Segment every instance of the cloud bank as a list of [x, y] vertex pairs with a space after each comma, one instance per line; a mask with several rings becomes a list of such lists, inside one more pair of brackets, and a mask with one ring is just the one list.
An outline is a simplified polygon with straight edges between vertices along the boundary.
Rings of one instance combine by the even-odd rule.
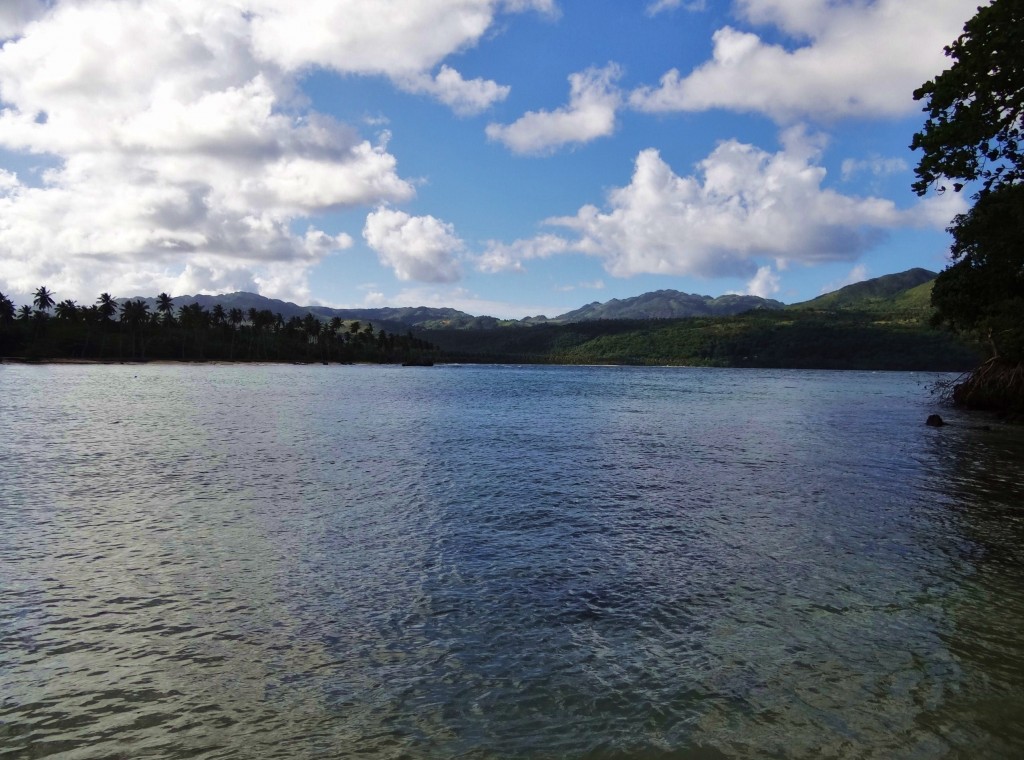
[[600, 258], [606, 270], [616, 277], [651, 274], [711, 277], [721, 276], [750, 278], [749, 292], [765, 295], [778, 291], [778, 277], [762, 263], [768, 259], [778, 267], [836, 261], [853, 261], [894, 227], [944, 225], [956, 211], [948, 202], [926, 202], [904, 211], [887, 199], [844, 195], [824, 186], [827, 171], [817, 163], [824, 145], [821, 139], [794, 127], [783, 134], [783, 148], [774, 154], [734, 140], [722, 141], [690, 177], [677, 175], [655, 149], [645, 149], [637, 155], [630, 184], [609, 191], [605, 208], [585, 205], [574, 216], [551, 218], [546, 224], [572, 231], [574, 237], [548, 234], [510, 244], [492, 244], [477, 263], [490, 271], [512, 271], [523, 268], [523, 261], [574, 251]]
[[425, 93], [461, 113], [476, 113], [507, 95], [508, 89], [486, 79], [467, 79], [447, 65], [430, 74], [444, 57], [476, 44], [503, 11], [556, 12], [550, 0], [309, 0], [298, 4], [281, 0], [176, 0], [172, 3], [129, 0], [8, 0], [0, 11], [0, 123], [0, 148], [34, 157], [40, 171], [5, 172], [0, 188], [0, 281], [8, 291], [28, 292], [44, 282], [64, 297], [92, 300], [100, 290], [124, 295], [161, 290], [182, 292], [254, 289], [271, 296], [306, 298], [308, 271], [330, 253], [352, 245], [349, 235], [325, 233], [309, 221], [329, 211], [405, 201], [414, 195], [413, 185], [401, 176], [384, 138], [372, 143], [350, 127], [308, 108], [297, 79], [312, 68], [390, 78], [398, 88]]
[[768, 42], [754, 33], [725, 25], [714, 33], [712, 58], [685, 76], [676, 68], [665, 73], [658, 86], [636, 89], [628, 100], [634, 109], [650, 112], [701, 111], [716, 108], [766, 115], [782, 124], [810, 118], [822, 120], [902, 116], [917, 108], [911, 96], [915, 88], [948, 66], [942, 48], [959, 35], [965, 21], [976, 11], [976, 0], [738, 0], [735, 5], [740, 18], [756, 26], [772, 26], [797, 42], [793, 49]]

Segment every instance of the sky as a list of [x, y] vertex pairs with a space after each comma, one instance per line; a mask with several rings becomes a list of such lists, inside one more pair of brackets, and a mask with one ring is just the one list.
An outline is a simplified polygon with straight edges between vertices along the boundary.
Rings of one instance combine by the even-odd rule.
[[249, 291], [298, 303], [339, 307], [444, 306], [497, 317], [554, 316], [588, 303], [664, 289], [711, 295], [746, 293], [796, 303], [853, 282], [920, 266], [938, 271], [947, 264], [949, 221], [965, 208], [962, 193], [915, 195], [910, 189], [917, 157], [907, 146], [926, 118], [912, 91], [950, 66], [942, 48], [957, 37], [980, 0], [165, 0], [0, 0], [0, 290], [20, 305], [42, 284], [60, 299], [92, 304], [102, 291], [120, 297]]

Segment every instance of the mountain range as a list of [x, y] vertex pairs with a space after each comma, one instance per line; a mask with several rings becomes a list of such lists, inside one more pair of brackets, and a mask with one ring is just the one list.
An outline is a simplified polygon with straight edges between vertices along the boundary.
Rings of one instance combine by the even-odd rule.
[[[685, 293], [670, 289], [650, 292], [630, 298], [594, 302], [552, 318], [541, 315], [517, 320], [503, 320], [488, 316], [475, 316], [453, 308], [401, 307], [339, 309], [323, 306], [304, 306], [247, 292], [212, 295], [177, 296], [173, 300], [176, 307], [196, 303], [208, 309], [219, 302], [226, 310], [238, 308], [245, 312], [251, 309], [268, 310], [289, 320], [292, 316], [304, 317], [308, 312], [321, 319], [339, 318], [373, 323], [376, 327], [393, 332], [411, 329], [486, 329], [503, 326], [525, 326], [543, 324], [561, 325], [599, 320], [640, 320], [730, 316], [756, 310], [808, 309], [819, 310], [870, 308], [872, 304], [889, 304], [894, 297], [918, 289], [927, 296], [936, 273], [919, 268], [856, 283], [808, 301], [788, 306], [776, 300], [747, 295], [728, 294], [717, 297]], [[151, 310], [155, 309], [156, 298], [144, 298]], [[916, 304], [921, 298], [911, 296], [909, 301]]]

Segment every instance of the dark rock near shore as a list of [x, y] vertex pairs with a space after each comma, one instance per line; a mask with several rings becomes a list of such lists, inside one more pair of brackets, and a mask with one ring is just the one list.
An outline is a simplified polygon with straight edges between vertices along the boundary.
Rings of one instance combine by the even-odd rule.
[[926, 425], [934, 427], [940, 427], [945, 425], [945, 423], [939, 414], [933, 414], [928, 417], [926, 421]]

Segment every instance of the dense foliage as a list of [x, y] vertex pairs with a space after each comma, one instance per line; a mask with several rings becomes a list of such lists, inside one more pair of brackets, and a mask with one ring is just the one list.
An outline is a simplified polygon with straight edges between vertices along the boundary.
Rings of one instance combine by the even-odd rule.
[[759, 309], [735, 316], [632, 320], [595, 320], [563, 324], [482, 324], [474, 329], [438, 328], [397, 335], [358, 321], [335, 318], [324, 322], [309, 314], [285, 318], [270, 311], [190, 303], [177, 310], [168, 294], [159, 294], [152, 309], [142, 299], [119, 303], [105, 293], [92, 306], [80, 306], [69, 300], [53, 303], [56, 297], [43, 287], [36, 294], [35, 303], [18, 308], [0, 294], [0, 356], [117, 361], [158, 359], [260, 361], [430, 361], [655, 364], [842, 369], [962, 370], [976, 363], [979, 355], [957, 340], [952, 333], [929, 326], [931, 281], [920, 282], [931, 274], [914, 270], [847, 287], [832, 296], [779, 310]]
[[959, 330], [979, 333], [992, 356], [1014, 361], [1024, 360], [1024, 234], [1024, 184], [1006, 185], [982, 195], [968, 213], [956, 217], [952, 250], [954, 263], [937, 277], [933, 295], [939, 317]]
[[927, 316], [913, 313], [792, 309], [783, 311], [757, 310], [736, 316], [653, 320], [607, 320], [560, 325], [543, 325], [518, 329], [500, 328], [472, 331], [426, 331], [423, 336], [439, 346], [446, 358], [453, 361], [532, 362], [636, 364], [827, 369], [926, 370], [963, 370], [977, 362], [978, 354], [949, 333], [928, 327]]
[[938, 276], [933, 292], [937, 320], [978, 338], [989, 352], [988, 362], [955, 390], [953, 399], [970, 406], [1024, 411], [1024, 176], [1024, 0], [993, 0], [966, 23], [963, 34], [945, 50], [953, 66], [915, 91], [915, 98], [925, 100], [928, 118], [921, 132], [915, 134], [911, 148], [922, 149], [914, 190], [920, 195], [950, 179], [957, 193], [969, 183], [978, 183], [972, 209], [955, 217], [948, 231], [953, 235], [952, 264]]
[[432, 346], [409, 333], [398, 335], [374, 328], [373, 324], [334, 318], [325, 322], [311, 315], [286, 319], [268, 310], [225, 308], [218, 303], [208, 310], [196, 303], [186, 305], [175, 311], [171, 297], [165, 293], [158, 295], [154, 312], [141, 298], [120, 303], [104, 292], [94, 305], [81, 306], [68, 299], [57, 303], [48, 288], [41, 287], [35, 292], [34, 303], [17, 309], [8, 297], [0, 293], [0, 356], [34, 359], [63, 359], [117, 361], [165, 359], [170, 360], [195, 361], [414, 362], [428, 361], [436, 353]]
[[981, 181], [983, 192], [1024, 180], [1022, 108], [1024, 99], [1024, 0], [994, 0], [968, 21], [961, 36], [944, 50], [954, 63], [951, 67], [915, 91], [914, 99], [926, 101], [927, 120], [921, 131], [914, 135], [911, 148], [924, 151], [916, 170], [917, 180], [912, 187], [920, 196], [946, 179], [958, 181], [953, 188], [960, 191], [963, 182]]

